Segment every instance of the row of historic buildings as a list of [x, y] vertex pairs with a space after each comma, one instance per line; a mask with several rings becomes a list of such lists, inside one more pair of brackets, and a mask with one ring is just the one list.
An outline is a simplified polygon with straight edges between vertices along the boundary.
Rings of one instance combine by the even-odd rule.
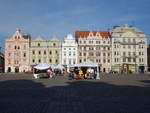
[[90, 60], [100, 65], [101, 72], [105, 72], [116, 71], [120, 72], [123, 71], [133, 71], [131, 72], [140, 71], [147, 71], [147, 38], [144, 33], [135, 27], [131, 27], [126, 24], [123, 26], [115, 26], [112, 30], [108, 31], [76, 31], [75, 36], [68, 34], [62, 43], [56, 36], [52, 36], [49, 40], [45, 40], [41, 37], [37, 37], [35, 40], [31, 40], [31, 34], [22, 34], [18, 28], [11, 38], [5, 40], [5, 72], [21, 72], [25, 71], [30, 70], [32, 66], [45, 62], [55, 64], [61, 64], [65, 65], [69, 67], [74, 64], [80, 63], [85, 61]]

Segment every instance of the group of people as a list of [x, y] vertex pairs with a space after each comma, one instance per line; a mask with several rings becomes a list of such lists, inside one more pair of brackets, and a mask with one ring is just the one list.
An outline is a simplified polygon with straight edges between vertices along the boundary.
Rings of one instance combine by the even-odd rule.
[[78, 69], [70, 69], [69, 76], [68, 75], [69, 79], [69, 80], [74, 79], [95, 79], [96, 77], [96, 70], [93, 68], [80, 68]]
[[45, 70], [35, 70], [34, 77], [35, 78], [46, 78], [44, 77], [49, 78], [54, 78], [54, 77], [59, 75], [63, 75], [65, 71], [63, 70], [57, 69], [51, 70], [53, 69], [49, 69]]
[[47, 73], [49, 76], [49, 78], [54, 78], [56, 76], [65, 74], [65, 70], [56, 69], [52, 70], [53, 69], [49, 69], [48, 68]]

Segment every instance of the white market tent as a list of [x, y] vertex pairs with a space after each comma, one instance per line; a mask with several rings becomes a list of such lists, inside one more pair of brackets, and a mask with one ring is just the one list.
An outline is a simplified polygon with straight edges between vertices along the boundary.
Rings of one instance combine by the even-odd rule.
[[97, 67], [98, 65], [98, 64], [91, 61], [85, 61], [87, 62], [83, 62], [79, 64], [75, 64], [70, 67]]
[[41, 63], [39, 64], [33, 68], [40, 70], [44, 70], [50, 68], [52, 66], [48, 63]]
[[81, 63], [80, 62], [79, 67], [97, 67], [98, 65], [98, 64], [91, 61], [87, 61], [85, 62]]
[[76, 64], [70, 67], [96, 67], [97, 69], [97, 74], [96, 79], [100, 79], [99, 72], [99, 66], [98, 68], [99, 65], [98, 64], [91, 61], [87, 61], [79, 64]]
[[57, 69], [58, 69], [62, 70], [66, 68], [63, 66], [64, 65], [59, 64], [58, 65], [54, 67]]

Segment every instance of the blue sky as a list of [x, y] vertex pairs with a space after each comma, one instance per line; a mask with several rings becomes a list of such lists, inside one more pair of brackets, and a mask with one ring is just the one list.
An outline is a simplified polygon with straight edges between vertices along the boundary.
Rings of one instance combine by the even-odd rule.
[[38, 36], [42, 36], [46, 39], [50, 39], [52, 35], [58, 36], [62, 40], [69, 33], [74, 34], [74, 31], [79, 30], [106, 30], [110, 29], [115, 25], [119, 25], [128, 24], [133, 25], [137, 27], [141, 30], [145, 32], [148, 37], [150, 37], [150, 0], [94, 0], [0, 0], [0, 44], [2, 44], [4, 38], [9, 37], [15, 32], [16, 28], [20, 28], [23, 33], [30, 33], [33, 39]]

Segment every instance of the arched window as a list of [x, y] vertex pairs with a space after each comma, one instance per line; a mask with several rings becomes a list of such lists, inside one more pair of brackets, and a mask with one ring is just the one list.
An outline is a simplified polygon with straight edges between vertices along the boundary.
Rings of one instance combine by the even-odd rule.
[[38, 43], [38, 47], [40, 47], [40, 43]]
[[53, 43], [53, 46], [56, 46], [56, 43]]

